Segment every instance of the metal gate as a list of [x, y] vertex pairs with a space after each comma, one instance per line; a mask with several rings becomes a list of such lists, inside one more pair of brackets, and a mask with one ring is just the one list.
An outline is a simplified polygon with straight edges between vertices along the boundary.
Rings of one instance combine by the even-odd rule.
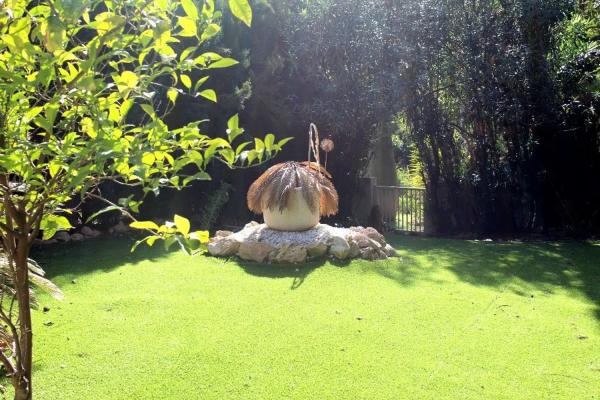
[[406, 232], [423, 233], [425, 230], [424, 222], [425, 218], [424, 211], [425, 189], [423, 188], [391, 186], [375, 186], [376, 197], [376, 201], [380, 209], [384, 223], [388, 229]]

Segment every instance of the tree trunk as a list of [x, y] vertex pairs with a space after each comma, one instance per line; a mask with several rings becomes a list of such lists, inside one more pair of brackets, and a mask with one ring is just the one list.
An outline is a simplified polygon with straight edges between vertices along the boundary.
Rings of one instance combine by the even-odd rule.
[[20, 337], [14, 339], [19, 340], [20, 355], [18, 353], [18, 361], [15, 376], [13, 380], [15, 387], [15, 400], [32, 400], [32, 382], [31, 378], [32, 370], [32, 328], [29, 287], [29, 275], [28, 260], [30, 247], [26, 238], [20, 238], [16, 246], [15, 263], [16, 270], [15, 285], [19, 311], [19, 331]]

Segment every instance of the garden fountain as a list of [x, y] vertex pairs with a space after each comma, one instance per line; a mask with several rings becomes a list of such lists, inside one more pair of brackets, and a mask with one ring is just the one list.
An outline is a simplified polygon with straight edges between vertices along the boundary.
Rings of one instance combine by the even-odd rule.
[[[395, 251], [385, 240], [384, 236], [373, 228], [356, 227], [342, 228], [320, 223], [320, 217], [336, 215], [338, 209], [338, 195], [332, 182], [332, 177], [320, 163], [319, 148], [327, 153], [333, 149], [333, 142], [327, 139], [320, 143], [316, 126], [311, 123], [309, 131], [309, 156], [306, 162], [285, 162], [272, 166], [250, 186], [247, 196], [247, 203], [250, 210], [257, 214], [263, 214], [264, 224], [253, 221], [236, 233], [228, 231], [218, 231], [208, 246], [209, 253], [215, 256], [237, 256], [248, 261], [283, 263], [299, 263], [329, 255], [338, 259], [362, 258], [371, 260], [382, 259], [395, 255]], [[316, 160], [311, 162], [311, 152]]]

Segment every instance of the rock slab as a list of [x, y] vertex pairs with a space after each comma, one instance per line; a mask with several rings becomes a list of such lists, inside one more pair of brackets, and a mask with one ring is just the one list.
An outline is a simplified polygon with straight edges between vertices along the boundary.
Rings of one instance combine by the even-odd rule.
[[313, 228], [306, 231], [298, 232], [279, 231], [271, 229], [265, 225], [252, 221], [238, 232], [220, 231], [212, 238], [208, 246], [208, 251], [212, 256], [229, 257], [235, 255], [244, 260], [257, 262], [286, 263], [296, 264], [323, 257], [329, 256], [343, 260], [354, 258], [361, 258], [369, 260], [385, 259], [397, 255], [393, 247], [386, 243], [384, 236], [372, 227], [359, 227], [343, 228], [335, 227], [325, 224], [319, 224]]

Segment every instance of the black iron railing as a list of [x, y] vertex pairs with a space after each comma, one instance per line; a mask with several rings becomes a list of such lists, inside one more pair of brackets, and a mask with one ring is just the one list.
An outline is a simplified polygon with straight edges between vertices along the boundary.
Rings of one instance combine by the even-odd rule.
[[391, 186], [375, 186], [376, 200], [381, 212], [384, 223], [388, 229], [405, 232], [423, 233], [425, 230], [425, 217], [424, 212], [425, 188]]

